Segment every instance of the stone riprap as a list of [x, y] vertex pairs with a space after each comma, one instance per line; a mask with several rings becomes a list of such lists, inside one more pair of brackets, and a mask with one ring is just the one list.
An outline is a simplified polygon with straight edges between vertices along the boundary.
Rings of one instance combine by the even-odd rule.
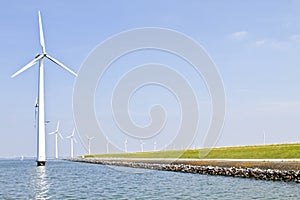
[[292, 181], [300, 184], [300, 170], [290, 170], [268, 169], [253, 168], [233, 167], [207, 166], [196, 165], [185, 162], [184, 164], [177, 161], [173, 163], [164, 162], [163, 160], [158, 160], [157, 162], [154, 160], [145, 160], [115, 159], [88, 158], [74, 158], [72, 159], [68, 159], [66, 160], [77, 162], [85, 162], [89, 163], [107, 165], [122, 166], [136, 168], [141, 168], [157, 170], [161, 170], [179, 172], [199, 174], [210, 175], [217, 175], [237, 177], [246, 178], [251, 178], [263, 180], [284, 181]]

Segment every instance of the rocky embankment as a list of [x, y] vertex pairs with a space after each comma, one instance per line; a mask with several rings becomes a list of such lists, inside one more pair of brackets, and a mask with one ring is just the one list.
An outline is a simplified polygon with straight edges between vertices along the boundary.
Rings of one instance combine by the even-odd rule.
[[75, 158], [73, 159], [68, 159], [69, 161], [80, 162], [85, 162], [89, 163], [107, 165], [122, 166], [136, 168], [144, 168], [149, 169], [170, 171], [179, 172], [199, 174], [210, 175], [217, 175], [237, 177], [246, 178], [251, 178], [263, 180], [284, 181], [291, 181], [295, 182], [300, 183], [300, 170], [293, 170], [271, 169], [263, 169], [255, 167], [228, 167], [231, 164], [227, 162], [227, 166], [220, 166], [200, 165], [193, 162], [186, 162], [181, 163], [177, 161], [172, 163], [166, 162], [162, 160], [144, 160], [117, 159], [85, 158]]

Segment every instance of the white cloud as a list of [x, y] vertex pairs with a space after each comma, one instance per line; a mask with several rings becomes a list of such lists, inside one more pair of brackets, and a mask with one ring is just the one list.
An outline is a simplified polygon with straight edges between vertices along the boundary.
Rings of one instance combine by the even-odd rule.
[[294, 41], [299, 42], [300, 40], [300, 35], [298, 34], [294, 34], [296, 35], [292, 35], [288, 38], [290, 41]]
[[258, 47], [267, 47], [275, 49], [281, 49], [285, 48], [289, 46], [289, 42], [285, 40], [280, 40], [266, 39], [262, 39], [264, 40], [259, 40], [255, 41], [254, 45]]
[[235, 32], [230, 35], [230, 36], [232, 39], [241, 40], [245, 38], [249, 33], [246, 31], [237, 31], [239, 32]]
[[285, 100], [287, 101], [281, 100], [283, 101], [278, 100], [280, 101], [276, 101], [264, 102], [260, 103], [261, 107], [259, 107], [263, 110], [268, 110], [279, 113], [284, 113], [288, 112], [295, 113], [295, 112], [299, 114], [299, 112], [296, 112], [300, 110], [300, 103], [299, 101]]
[[267, 47], [275, 49], [283, 49], [295, 46], [294, 44], [300, 42], [300, 36], [299, 34], [295, 34], [283, 39], [279, 40], [273, 39], [261, 39], [254, 42], [254, 45], [258, 47]]
[[290, 44], [286, 41], [271, 41], [270, 46], [273, 48], [278, 49], [287, 48], [289, 45]]
[[260, 46], [258, 47], [263, 46], [269, 41], [265, 40], [259, 40], [255, 42], [255, 46]]

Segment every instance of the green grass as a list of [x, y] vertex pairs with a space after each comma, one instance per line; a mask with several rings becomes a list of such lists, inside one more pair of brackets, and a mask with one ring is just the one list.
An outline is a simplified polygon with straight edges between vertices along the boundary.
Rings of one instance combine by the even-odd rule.
[[214, 158], [245, 159], [252, 159], [250, 158], [259, 159], [269, 159], [278, 158], [282, 159], [286, 158], [300, 158], [300, 143], [293, 143], [291, 144], [279, 144], [265, 145], [247, 146], [225, 147], [209, 149], [181, 150], [164, 151], [146, 152], [129, 153], [113, 154], [105, 154], [87, 155], [84, 157], [112, 158], [179, 158]]

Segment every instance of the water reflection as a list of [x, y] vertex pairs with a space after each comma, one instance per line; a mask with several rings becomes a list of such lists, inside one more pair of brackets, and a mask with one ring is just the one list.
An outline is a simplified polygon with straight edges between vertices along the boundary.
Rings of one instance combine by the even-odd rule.
[[41, 167], [36, 167], [35, 173], [33, 176], [33, 180], [32, 180], [34, 192], [34, 199], [50, 199], [51, 196], [48, 195], [49, 189], [49, 184], [47, 183], [46, 168], [45, 166], [39, 166]]

